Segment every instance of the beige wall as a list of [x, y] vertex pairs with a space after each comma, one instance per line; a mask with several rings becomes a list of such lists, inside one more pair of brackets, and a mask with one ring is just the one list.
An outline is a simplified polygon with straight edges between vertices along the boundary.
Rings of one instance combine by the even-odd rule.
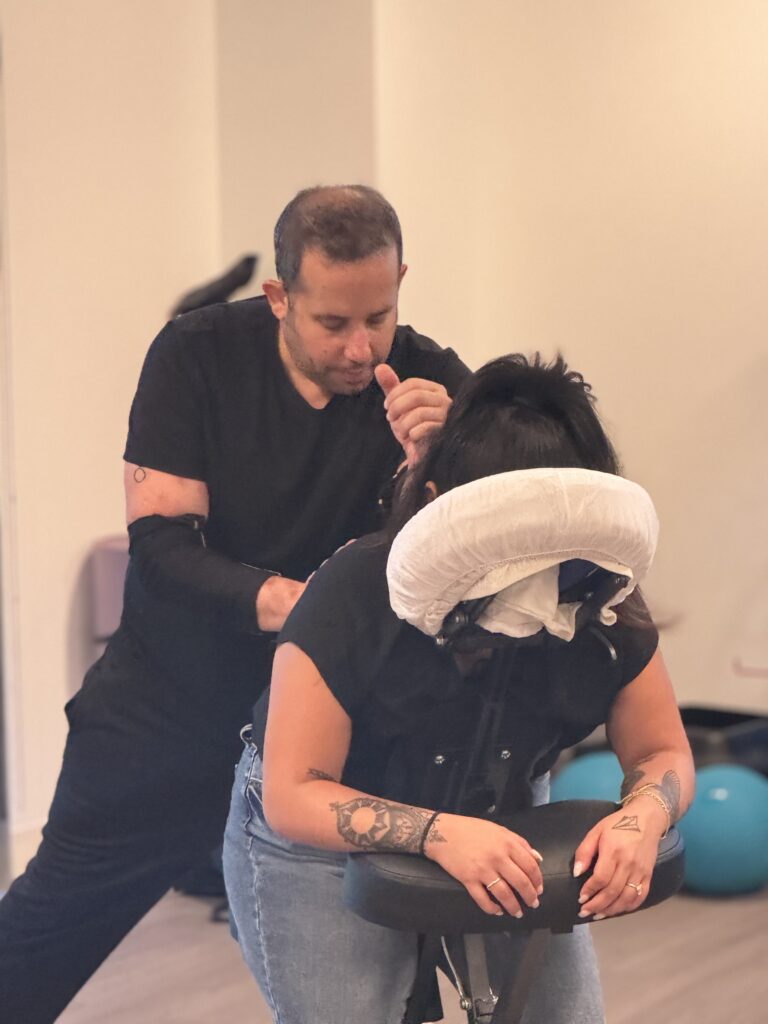
[[53, 790], [65, 737], [64, 701], [77, 688], [92, 652], [87, 626], [86, 557], [94, 539], [123, 530], [121, 460], [129, 402], [147, 345], [180, 292], [217, 274], [226, 262], [253, 248], [265, 255], [261, 271], [271, 271], [271, 231], [276, 215], [295, 189], [322, 181], [373, 180], [372, 42], [370, 4], [353, 0], [266, 2], [262, 0], [69, 0], [0, 0], [5, 118], [3, 395], [1, 399], [5, 753], [13, 868], [19, 868], [36, 843]]
[[233, 260], [246, 251], [259, 251], [262, 257], [259, 281], [273, 273], [272, 232], [277, 214], [296, 190], [319, 183], [372, 182], [374, 171], [373, 80], [371, 70], [373, 44], [371, 3], [358, 0], [282, 0], [219, 0], [217, 7], [217, 65], [222, 231], [224, 259]]
[[4, 92], [2, 492], [5, 736], [16, 867], [37, 835], [54, 785], [65, 734], [62, 705], [79, 680], [86, 653], [82, 569], [93, 539], [123, 529], [120, 461], [127, 410], [143, 353], [176, 296], [249, 248], [268, 253], [274, 216], [295, 188], [321, 181], [362, 180], [378, 182], [401, 210], [410, 270], [403, 292], [403, 315], [477, 364], [490, 355], [518, 348], [562, 351], [593, 381], [631, 474], [650, 488], [662, 513], [663, 541], [650, 590], [662, 612], [681, 616], [664, 641], [682, 699], [768, 709], [768, 684], [734, 677], [732, 659], [766, 667], [766, 435], [762, 405], [768, 377], [765, 286], [768, 227], [768, 77], [764, 56], [768, 9], [762, 2], [567, 0], [482, 1], [471, 10], [455, 0], [291, 0], [280, 5], [259, 0], [0, 0]]
[[134, 0], [130, 3], [105, 3], [100, 0], [4, 0], [0, 6], [4, 105], [3, 285], [4, 333], [2, 508], [6, 745], [10, 819], [17, 867], [36, 838], [52, 793], [65, 737], [63, 703], [79, 684], [87, 648], [82, 575], [88, 548], [97, 537], [123, 530], [121, 459], [128, 407], [145, 349], [178, 293], [213, 274], [219, 267], [219, 224], [214, 75], [214, 9], [211, 0]]
[[640, 5], [626, 0], [483, 2], [471, 8], [457, 0], [382, 0], [376, 3], [377, 176], [407, 226], [407, 255], [412, 266], [401, 311], [440, 340], [453, 342], [473, 365], [508, 350], [562, 350], [595, 386], [602, 412], [625, 459], [628, 473], [649, 488], [659, 508], [663, 539], [648, 590], [661, 616], [680, 617], [663, 639], [681, 700], [768, 711], [768, 679], [737, 677], [733, 660], [768, 672], [768, 550], [764, 527], [768, 496], [768, 443], [764, 397], [768, 391], [768, 64], [768, 4], [743, 0], [651, 0]]

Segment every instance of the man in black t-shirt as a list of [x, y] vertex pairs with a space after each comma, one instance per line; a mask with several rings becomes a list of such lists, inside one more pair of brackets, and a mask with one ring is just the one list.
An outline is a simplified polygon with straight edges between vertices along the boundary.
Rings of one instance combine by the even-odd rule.
[[133, 404], [124, 459], [131, 555], [121, 626], [67, 708], [70, 730], [54, 801], [38, 854], [0, 902], [0, 1003], [4, 1021], [49, 1024], [119, 941], [185, 871], [221, 841], [233, 768], [239, 754], [238, 730], [269, 678], [274, 636], [299, 598], [308, 575], [343, 543], [376, 527], [378, 495], [402, 459], [415, 457], [417, 444], [443, 421], [453, 392], [468, 371], [457, 356], [407, 327], [396, 327], [398, 289], [405, 270], [397, 215], [377, 192], [356, 186], [301, 192], [282, 213], [275, 231], [277, 280], [264, 283], [265, 297], [197, 310], [169, 323], [151, 345]]

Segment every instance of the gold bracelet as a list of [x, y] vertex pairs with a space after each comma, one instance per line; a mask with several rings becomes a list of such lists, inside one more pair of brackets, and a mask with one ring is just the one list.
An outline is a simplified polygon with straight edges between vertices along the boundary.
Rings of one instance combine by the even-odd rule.
[[631, 792], [620, 801], [622, 808], [632, 800], [640, 796], [648, 796], [655, 800], [663, 809], [667, 816], [667, 827], [662, 836], [662, 839], [666, 837], [672, 825], [671, 811], [666, 801], [659, 792], [655, 784], [649, 784]]

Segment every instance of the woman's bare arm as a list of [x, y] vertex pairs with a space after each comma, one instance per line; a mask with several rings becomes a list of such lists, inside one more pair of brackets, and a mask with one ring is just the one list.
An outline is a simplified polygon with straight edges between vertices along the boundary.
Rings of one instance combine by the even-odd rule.
[[[490, 914], [501, 913], [499, 904], [516, 917], [522, 913], [516, 894], [529, 905], [536, 906], [543, 883], [537, 857], [525, 839], [491, 822], [446, 813], [435, 817], [433, 810], [393, 802], [340, 784], [351, 741], [351, 721], [328, 687], [311, 659], [297, 646], [287, 642], [279, 647], [274, 662], [264, 753], [263, 804], [268, 825], [287, 838], [321, 848], [345, 852], [372, 852], [425, 853], [462, 882], [481, 908]], [[498, 903], [489, 896], [484, 884], [497, 878], [505, 880], [493, 890]]]
[[695, 780], [693, 761], [672, 688], [661, 654], [658, 650], [642, 673], [623, 689], [613, 706], [607, 726], [608, 736], [625, 773], [621, 796], [627, 799], [620, 810], [601, 820], [587, 835], [576, 851], [574, 873], [578, 876], [596, 860], [592, 876], [581, 890], [582, 916], [610, 916], [637, 908], [646, 898], [657, 855], [659, 841], [669, 826], [681, 817], [693, 799]]
[[[365, 849], [382, 851], [419, 852], [423, 832], [432, 814], [429, 810], [401, 805], [366, 794], [340, 784], [351, 738], [351, 721], [324, 681], [311, 659], [297, 646], [287, 643], [279, 647], [275, 657], [265, 740], [263, 797], [265, 814], [270, 826], [290, 839], [323, 848], [344, 851]], [[433, 828], [427, 842], [439, 841], [437, 830]]]
[[[647, 791], [649, 785], [668, 804], [672, 824], [685, 813], [693, 798], [695, 786], [695, 775], [690, 747], [680, 716], [672, 686], [661, 653], [658, 649], [640, 676], [622, 690], [613, 707], [607, 726], [608, 737], [625, 773], [621, 791], [622, 799], [639, 790]], [[642, 802], [655, 802], [653, 796], [639, 796], [629, 801], [634, 812]]]

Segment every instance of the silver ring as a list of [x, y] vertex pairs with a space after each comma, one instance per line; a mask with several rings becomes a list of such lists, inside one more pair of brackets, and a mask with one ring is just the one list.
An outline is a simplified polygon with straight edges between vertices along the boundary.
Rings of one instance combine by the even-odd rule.
[[638, 883], [634, 883], [629, 881], [626, 884], [627, 887], [633, 888], [638, 896], [642, 896], [643, 889], [642, 884]]
[[497, 877], [492, 881], [484, 886], [489, 891], [497, 884], [502, 881], [502, 877]]

